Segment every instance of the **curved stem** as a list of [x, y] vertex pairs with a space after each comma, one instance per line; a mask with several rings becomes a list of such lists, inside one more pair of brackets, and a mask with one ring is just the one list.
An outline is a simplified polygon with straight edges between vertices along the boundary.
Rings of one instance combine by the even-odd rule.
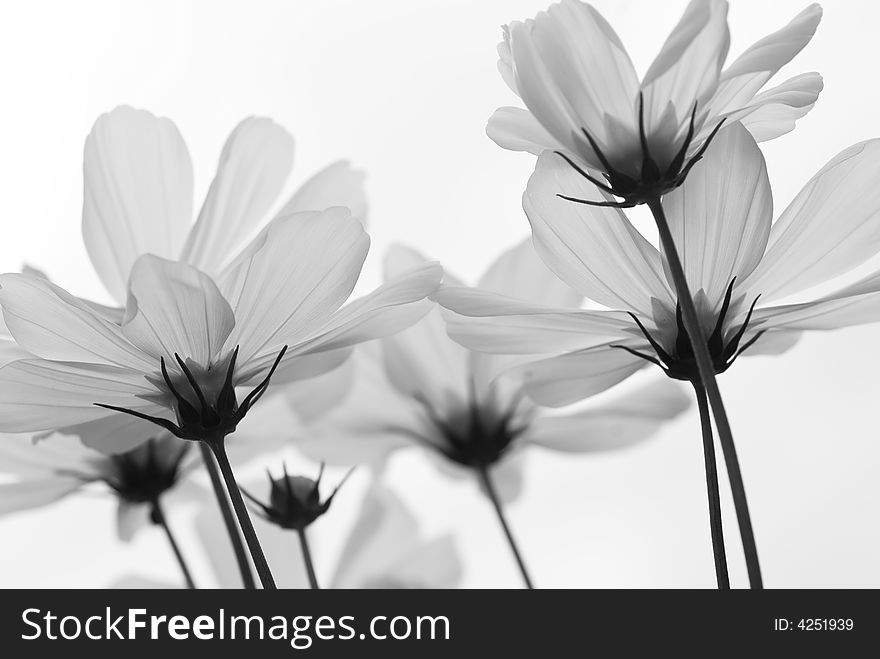
[[659, 197], [647, 202], [654, 217], [681, 308], [684, 325], [690, 339], [702, 383], [705, 388], [714, 416], [731, 487], [750, 582], [752, 589], [759, 589], [763, 587], [755, 540], [742, 477], [729, 421], [718, 386], [714, 367], [687, 282], [680, 258]]
[[191, 589], [195, 589], [195, 585], [185, 560], [173, 534], [169, 526], [158, 497], [151, 502], [151, 519], [155, 524], [160, 525], [163, 529], [183, 574], [187, 588]]
[[297, 531], [299, 536], [303, 558], [308, 576], [311, 589], [320, 589], [318, 583], [306, 534], [305, 529], [298, 529]]
[[221, 440], [217, 442], [211, 442], [209, 446], [217, 460], [221, 474], [225, 482], [227, 491], [257, 572], [264, 589], [276, 589], [275, 583], [240, 491], [237, 485], [225, 448], [225, 441]]
[[476, 470], [487, 494], [493, 505], [519, 568], [526, 586], [529, 589], [533, 589], [534, 587], [525, 564], [506, 520], [500, 500], [493, 484], [487, 468], [479, 466]]
[[235, 556], [245, 589], [255, 589], [256, 587], [250, 564], [235, 517], [230, 506], [230, 502], [223, 485], [216, 461], [209, 447], [203, 442], [198, 442], [202, 455], [203, 461], [209, 474], [211, 482]]
[[700, 414], [709, 508], [710, 527], [717, 583], [720, 590], [728, 590], [730, 586], [723, 535], [722, 516], [715, 451], [710, 412], [704, 387], [701, 382], [695, 380], [692, 384], [694, 388]]

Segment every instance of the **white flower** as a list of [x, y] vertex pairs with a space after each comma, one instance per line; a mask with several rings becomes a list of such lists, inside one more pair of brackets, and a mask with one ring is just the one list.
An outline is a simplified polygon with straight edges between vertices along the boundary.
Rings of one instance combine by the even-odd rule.
[[[752, 136], [742, 126], [734, 125], [723, 130], [682, 187], [663, 197], [664, 206], [718, 373], [727, 369], [739, 354], [775, 353], [792, 346], [801, 331], [832, 329], [880, 320], [880, 272], [823, 296], [808, 295], [809, 289], [851, 272], [880, 251], [880, 139], [858, 143], [835, 156], [806, 185], [776, 221], [772, 223], [772, 196], [764, 160]], [[573, 204], [557, 197], [560, 190], [598, 200], [599, 192], [550, 151], [541, 157], [523, 198], [537, 250], [547, 265], [574, 289], [612, 310], [585, 310], [530, 304], [466, 288], [441, 288], [436, 297], [448, 310], [452, 337], [474, 349], [530, 355], [533, 363], [520, 367], [530, 394], [541, 403], [560, 406], [577, 400], [612, 381], [622, 380], [653, 359], [672, 377], [688, 379], [696, 373], [690, 346], [676, 313], [676, 301], [661, 252], [648, 242], [618, 209]], [[606, 366], [598, 379], [590, 370], [598, 361]], [[560, 386], [560, 373], [571, 376], [565, 386]], [[797, 295], [796, 304], [781, 303]]]
[[[348, 399], [317, 422], [312, 440], [298, 446], [314, 457], [350, 464], [362, 461], [375, 463], [395, 448], [416, 445], [428, 449], [451, 475], [473, 477], [473, 469], [491, 467], [502, 496], [509, 500], [519, 491], [521, 482], [520, 453], [527, 446], [538, 446], [557, 451], [590, 453], [627, 446], [653, 434], [663, 422], [686, 410], [689, 401], [677, 385], [661, 380], [601, 405], [564, 415], [547, 415], [525, 396], [519, 380], [502, 377], [511, 364], [511, 358], [466, 350], [449, 338], [439, 307], [404, 332], [358, 348], [354, 388]], [[559, 280], [538, 259], [529, 240], [505, 252], [489, 269], [478, 284], [480, 290], [567, 307], [580, 305], [583, 297]], [[386, 275], [391, 277], [424, 261], [423, 256], [398, 246], [386, 257]], [[601, 368], [600, 362], [588, 372], [594, 373]]]
[[499, 69], [505, 81], [528, 108], [502, 107], [490, 118], [486, 133], [502, 147], [539, 154], [546, 149], [556, 150], [594, 170], [609, 175], [607, 185], [626, 198], [648, 183], [671, 190], [685, 178], [687, 163], [697, 156], [721, 122], [741, 121], [759, 141], [772, 139], [793, 129], [795, 121], [811, 109], [823, 86], [817, 73], [802, 74], [762, 92], [764, 85], [809, 42], [821, 18], [821, 7], [812, 4], [781, 29], [754, 44], [723, 69], [730, 41], [726, 18], [728, 6], [724, 0], [692, 0], [642, 80], [638, 78], [626, 50], [611, 26], [592, 6], [575, 0], [563, 0], [532, 19], [507, 25], [499, 48]]
[[[276, 218], [213, 278], [189, 264], [149, 255], [138, 257], [131, 270], [125, 313], [119, 325], [49, 281], [23, 274], [0, 275], [0, 300], [9, 329], [18, 344], [37, 358], [13, 361], [0, 369], [0, 429], [12, 432], [50, 430], [100, 419], [115, 413], [104, 406], [157, 420], [164, 428], [187, 439], [204, 432], [229, 433], [264, 390], [276, 366], [279, 379], [287, 381], [312, 377], [330, 371], [345, 360], [354, 344], [394, 332], [413, 323], [431, 308], [426, 298], [439, 284], [441, 272], [437, 264], [425, 264], [340, 309], [356, 282], [370, 242], [360, 222], [341, 207], [320, 212], [295, 213]], [[117, 452], [125, 439], [135, 444], [146, 437], [113, 438], [103, 449]], [[233, 389], [246, 386], [256, 387], [239, 404]]]

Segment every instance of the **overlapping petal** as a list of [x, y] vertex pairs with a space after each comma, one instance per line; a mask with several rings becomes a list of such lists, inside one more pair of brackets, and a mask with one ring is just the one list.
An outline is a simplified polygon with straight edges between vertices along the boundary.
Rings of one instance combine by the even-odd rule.
[[168, 119], [156, 117], [148, 112], [123, 106], [99, 117], [85, 143], [84, 164], [84, 198], [82, 228], [86, 248], [99, 277], [118, 303], [124, 304], [129, 271], [140, 254], [151, 253], [169, 258], [176, 257], [183, 245], [192, 220], [193, 188], [192, 164], [185, 144], [175, 125]]

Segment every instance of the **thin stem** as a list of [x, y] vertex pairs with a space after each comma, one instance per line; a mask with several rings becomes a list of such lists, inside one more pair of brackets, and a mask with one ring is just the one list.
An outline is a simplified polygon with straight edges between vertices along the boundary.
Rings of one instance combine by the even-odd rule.
[[299, 536], [303, 558], [308, 576], [311, 589], [320, 589], [318, 583], [310, 550], [306, 534], [305, 529], [298, 529], [297, 531]]
[[486, 492], [494, 507], [501, 525], [511, 548], [526, 586], [529, 589], [533, 589], [534, 587], [523, 559], [506, 520], [501, 503], [488, 471], [486, 467], [476, 468], [477, 472]]
[[729, 421], [718, 386], [714, 367], [687, 282], [680, 258], [659, 197], [647, 202], [654, 217], [681, 308], [684, 325], [690, 339], [700, 376], [713, 412], [731, 487], [751, 588], [759, 590], [763, 587], [756, 545], [743, 481]]
[[225, 442], [222, 440], [217, 442], [211, 442], [209, 445], [216, 459], [225, 482], [227, 491], [257, 572], [264, 589], [277, 589], [274, 580], [252, 523], [248, 511], [236, 482], [225, 448]]
[[187, 588], [191, 589], [195, 589], [195, 585], [185, 560], [173, 534], [169, 526], [158, 497], [151, 502], [151, 518], [154, 523], [162, 527], [183, 574]]
[[225, 491], [215, 459], [209, 447], [203, 442], [198, 442], [202, 455], [203, 461], [209, 474], [213, 489], [228, 533], [245, 589], [257, 589], [240, 532], [230, 505], [229, 499]]
[[693, 384], [700, 414], [708, 498], [710, 526], [717, 583], [720, 590], [729, 590], [730, 586], [723, 534], [722, 516], [719, 487], [711, 417], [705, 390], [701, 382], [695, 380]]

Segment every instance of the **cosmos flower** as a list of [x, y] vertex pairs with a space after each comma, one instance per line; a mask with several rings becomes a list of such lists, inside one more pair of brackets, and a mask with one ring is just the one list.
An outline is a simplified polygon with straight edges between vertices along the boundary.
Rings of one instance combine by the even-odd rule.
[[[276, 218], [214, 278], [188, 264], [151, 255], [140, 256], [132, 267], [125, 313], [119, 325], [49, 281], [23, 274], [0, 275], [0, 298], [8, 328], [18, 344], [37, 357], [13, 361], [0, 368], [0, 429], [11, 432], [50, 430], [93, 421], [123, 412], [150, 420], [186, 440], [230, 433], [265, 390], [273, 373], [280, 382], [308, 378], [330, 371], [346, 359], [353, 344], [395, 332], [415, 321], [432, 307], [425, 297], [437, 287], [442, 272], [436, 264], [424, 264], [340, 309], [356, 282], [370, 242], [360, 222], [342, 207], [319, 212], [294, 213]], [[252, 387], [240, 403], [235, 389]]]
[[763, 92], [763, 86], [811, 40], [822, 14], [819, 5], [808, 6], [786, 26], [755, 43], [725, 68], [729, 42], [725, 0], [692, 0], [641, 81], [615, 31], [593, 7], [578, 0], [563, 0], [531, 19], [508, 25], [498, 49], [500, 75], [528, 108], [502, 107], [490, 118], [486, 132], [501, 147], [538, 154], [547, 149], [560, 152], [572, 165], [602, 173], [604, 177], [586, 173], [600, 186], [632, 205], [680, 185], [722, 122], [742, 122], [759, 141], [772, 139], [793, 129], [795, 121], [811, 109], [823, 86], [817, 73], [801, 74]]
[[[679, 388], [661, 380], [597, 406], [563, 415], [547, 414], [527, 397], [518, 380], [503, 376], [516, 360], [504, 355], [490, 355], [465, 349], [449, 338], [439, 307], [408, 329], [373, 344], [361, 346], [355, 362], [355, 386], [346, 401], [315, 421], [313, 440], [297, 445], [311, 456], [343, 464], [380, 462], [390, 451], [407, 446], [421, 446], [438, 458], [438, 465], [451, 476], [472, 476], [475, 469], [491, 468], [503, 499], [512, 500], [521, 489], [521, 451], [534, 445], [550, 450], [579, 453], [611, 450], [642, 441], [688, 407], [688, 399]], [[478, 290], [530, 300], [567, 307], [579, 306], [584, 297], [557, 278], [540, 261], [528, 240], [503, 253], [479, 281]], [[419, 253], [397, 246], [386, 256], [386, 276], [390, 278], [426, 260]], [[447, 286], [457, 282], [448, 272], [443, 275]]]
[[[117, 324], [122, 324], [127, 298], [127, 283], [136, 259], [147, 253], [173, 260], [183, 260], [214, 276], [240, 252], [245, 240], [268, 221], [267, 214], [284, 186], [293, 158], [293, 139], [284, 129], [267, 118], [249, 118], [239, 123], [225, 143], [215, 177], [199, 214], [193, 219], [193, 168], [186, 145], [173, 121], [125, 105], [98, 117], [86, 141], [84, 152], [84, 199], [82, 223], [83, 238], [94, 268], [118, 307], [99, 305], [86, 299], [79, 301]], [[345, 205], [363, 222], [367, 212], [362, 173], [340, 160], [317, 173], [294, 192], [275, 216]], [[59, 428], [65, 434], [78, 435], [84, 443], [103, 451], [124, 451], [156, 433], [154, 424], [129, 416], [110, 421], [105, 419]], [[0, 332], [0, 363], [28, 357], [3, 326]], [[302, 415], [310, 415], [315, 386], [292, 386], [293, 395], [304, 397]], [[45, 278], [40, 271], [26, 267], [25, 273]], [[331, 379], [320, 386], [330, 387]]]
[[[763, 156], [747, 130], [736, 124], [722, 131], [682, 187], [663, 197], [663, 203], [708, 342], [716, 373], [726, 371], [739, 355], [772, 353], [789, 348], [804, 330], [828, 330], [880, 320], [880, 275], [876, 272], [824, 295], [809, 294], [816, 286], [833, 284], [880, 252], [880, 140], [869, 140], [849, 147], [830, 160], [805, 186], [774, 223], [772, 196]], [[692, 379], [697, 370], [666, 271], [664, 255], [639, 233], [619, 209], [570, 204], [556, 195], [560, 189], [598, 199], [600, 193], [550, 151], [541, 157], [523, 198], [535, 245], [544, 262], [572, 287], [611, 310], [580, 310], [559, 306], [528, 304], [495, 294], [462, 288], [442, 288], [435, 297], [447, 308], [452, 337], [473, 349], [531, 355], [532, 362], [520, 367], [529, 394], [545, 405], [564, 405], [592, 393], [598, 382], [587, 369], [599, 359], [606, 364], [605, 380], [620, 381], [650, 362], [660, 365], [671, 378]], [[562, 372], [571, 377], [563, 388], [558, 385]]]

